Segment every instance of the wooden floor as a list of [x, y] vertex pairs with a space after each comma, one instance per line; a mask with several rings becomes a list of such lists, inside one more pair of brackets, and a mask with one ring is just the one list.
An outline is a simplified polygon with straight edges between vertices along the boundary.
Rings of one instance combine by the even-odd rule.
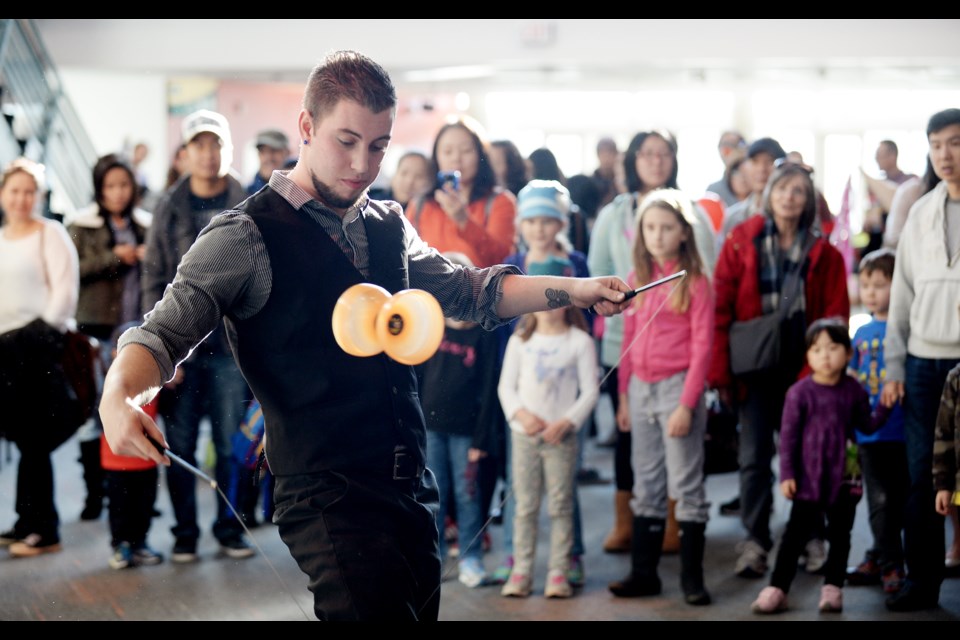
[[[110, 550], [106, 516], [92, 523], [78, 520], [84, 493], [77, 441], [70, 440], [55, 452], [55, 470], [63, 552], [29, 559], [15, 559], [0, 551], [0, 621], [60, 620], [213, 621], [314, 620], [306, 579], [291, 558], [272, 524], [262, 525], [251, 532], [259, 552], [252, 558], [238, 561], [217, 557], [217, 543], [210, 533], [217, 496], [208, 486], [197, 489], [204, 532], [199, 544], [200, 562], [190, 565], [163, 564], [116, 571], [107, 566]], [[714, 502], [707, 530], [706, 583], [715, 600], [710, 607], [685, 606], [678, 587], [678, 556], [664, 556], [660, 571], [665, 590], [661, 596], [641, 599], [617, 599], [608, 592], [607, 583], [624, 576], [628, 568], [628, 557], [603, 553], [602, 542], [612, 524], [613, 484], [579, 486], [586, 551], [586, 585], [570, 600], [548, 600], [542, 597], [548, 541], [546, 519], [542, 519], [533, 597], [526, 599], [501, 598], [498, 587], [466, 588], [457, 581], [455, 563], [448, 563], [442, 590], [440, 614], [441, 621], [682, 621], [731, 621], [759, 619], [748, 606], [766, 582], [734, 576], [735, 544], [742, 537], [739, 519], [718, 515], [717, 505], [735, 495], [736, 473], [708, 478], [708, 497]], [[819, 614], [817, 608], [821, 578], [800, 572], [790, 592], [790, 610], [766, 620], [954, 621], [960, 619], [960, 578], [945, 580], [939, 610], [909, 614], [889, 613], [884, 606], [884, 596], [879, 587], [845, 587], [843, 614]], [[0, 529], [13, 525], [17, 452], [0, 442]], [[168, 555], [173, 542], [170, 532], [172, 513], [162, 476], [157, 506], [162, 515], [154, 521], [149, 540], [154, 547]], [[865, 506], [861, 501], [852, 541], [851, 562], [858, 562], [870, 541]], [[584, 460], [608, 478], [612, 476], [612, 451], [590, 440]], [[493, 548], [484, 560], [490, 571], [500, 562], [501, 525], [490, 525]], [[775, 534], [781, 533], [789, 506], [778, 497], [773, 518]], [[610, 419], [600, 406], [597, 420]]]

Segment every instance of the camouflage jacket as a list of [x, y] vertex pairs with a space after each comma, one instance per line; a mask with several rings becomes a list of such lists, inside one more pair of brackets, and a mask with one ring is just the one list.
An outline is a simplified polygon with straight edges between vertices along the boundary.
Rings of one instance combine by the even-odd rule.
[[934, 489], [956, 491], [960, 486], [960, 437], [960, 429], [957, 428], [960, 423], [960, 364], [949, 372], [944, 386], [936, 422], [933, 455], [933, 473]]

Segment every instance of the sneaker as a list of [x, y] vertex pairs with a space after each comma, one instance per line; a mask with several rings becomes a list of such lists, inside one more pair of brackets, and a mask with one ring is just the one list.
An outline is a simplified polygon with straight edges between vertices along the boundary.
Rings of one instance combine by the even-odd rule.
[[245, 540], [242, 535], [238, 535], [220, 540], [220, 552], [230, 558], [235, 559], [242, 559], [254, 556], [254, 550]]
[[459, 574], [458, 578], [459, 582], [470, 588], [474, 588], [482, 586], [487, 583], [487, 575], [481, 563], [477, 558], [469, 557], [460, 561], [458, 565], [459, 570]]
[[146, 543], [142, 543], [132, 548], [133, 561], [136, 566], [151, 566], [159, 564], [163, 561], [163, 555], [150, 547]]
[[577, 484], [582, 485], [606, 485], [611, 483], [611, 480], [603, 477], [600, 474], [596, 469], [590, 468], [583, 468], [577, 472], [576, 477]]
[[763, 614], [768, 614], [780, 612], [787, 609], [786, 594], [782, 589], [772, 586], [766, 586], [759, 594], [757, 598], [751, 605], [751, 609], [754, 613]]
[[725, 503], [721, 503], [719, 507], [719, 514], [725, 516], [736, 516], [740, 514], [741, 507], [739, 495], [738, 496]]
[[171, 554], [171, 561], [180, 564], [196, 562], [199, 559], [196, 550], [197, 544], [195, 539], [177, 538]]
[[846, 576], [847, 584], [854, 586], [863, 586], [880, 584], [882, 571], [880, 566], [873, 558], [868, 556], [858, 566], [848, 568]]
[[112, 569], [119, 570], [133, 566], [134, 562], [131, 546], [128, 542], [122, 542], [114, 548], [113, 555], [108, 559], [108, 564]]
[[513, 556], [511, 555], [506, 557], [503, 563], [492, 573], [490, 577], [493, 584], [505, 584], [509, 579], [513, 569], [514, 563]]
[[43, 539], [39, 534], [32, 533], [19, 540], [9, 545], [9, 552], [11, 556], [18, 557], [33, 557], [47, 553], [58, 552], [62, 550], [62, 547], [58, 541], [51, 541]]
[[891, 611], [906, 612], [938, 608], [939, 594], [937, 590], [924, 588], [909, 579], [905, 579], [899, 591], [889, 596], [885, 602], [886, 608]]
[[819, 607], [820, 612], [841, 612], [843, 607], [843, 602], [842, 591], [840, 587], [829, 584], [822, 586]]
[[767, 561], [767, 553], [762, 546], [752, 540], [745, 540], [737, 544], [737, 551], [740, 555], [737, 559], [735, 567], [735, 573], [739, 576], [747, 578], [759, 578], [764, 576], [768, 568]]
[[897, 593], [902, 588], [904, 579], [905, 577], [902, 569], [898, 567], [895, 568], [883, 573], [881, 580], [884, 592], [890, 595]]
[[815, 574], [820, 573], [827, 561], [827, 552], [825, 540], [815, 538], [809, 541], [805, 547], [806, 559], [805, 569], [808, 573]]
[[20, 540], [20, 537], [16, 535], [15, 529], [11, 529], [0, 533], [0, 547], [7, 547]]
[[545, 598], [570, 598], [573, 594], [573, 588], [569, 582], [564, 571], [556, 570], [551, 570], [548, 574], [544, 594]]
[[455, 541], [456, 542], [448, 543], [447, 549], [448, 547], [447, 556], [452, 559], [456, 559], [459, 558], [460, 552], [459, 543]]
[[582, 557], [578, 555], [570, 555], [569, 564], [566, 574], [567, 580], [571, 586], [576, 588], [583, 587], [585, 580]]
[[510, 577], [503, 586], [501, 590], [501, 595], [505, 597], [530, 597], [532, 590], [532, 582], [530, 577], [522, 574], [511, 573]]

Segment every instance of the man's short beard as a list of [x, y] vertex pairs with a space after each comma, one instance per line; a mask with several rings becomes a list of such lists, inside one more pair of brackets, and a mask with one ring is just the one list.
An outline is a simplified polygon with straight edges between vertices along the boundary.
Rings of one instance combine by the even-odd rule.
[[319, 181], [312, 169], [310, 175], [313, 186], [321, 201], [328, 206], [334, 209], [345, 210], [353, 206], [358, 202], [360, 197], [350, 199], [342, 198], [336, 195], [331, 188]]

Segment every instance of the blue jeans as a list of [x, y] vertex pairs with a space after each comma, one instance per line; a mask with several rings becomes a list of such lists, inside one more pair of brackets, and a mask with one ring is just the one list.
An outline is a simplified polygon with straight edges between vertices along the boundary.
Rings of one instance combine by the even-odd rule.
[[902, 540], [904, 507], [910, 484], [905, 443], [901, 441], [876, 441], [859, 445], [860, 459], [868, 507], [870, 528], [873, 535], [873, 546], [868, 552], [885, 572], [903, 566], [903, 544]]
[[[196, 451], [201, 419], [208, 416], [211, 426], [211, 437], [216, 453], [215, 479], [220, 487], [228, 488], [236, 465], [232, 456], [231, 437], [239, 427], [248, 401], [248, 390], [245, 381], [231, 356], [196, 353], [193, 359], [180, 365], [184, 372], [183, 381], [172, 390], [163, 390], [171, 396], [164, 405], [162, 415], [166, 427], [165, 434], [171, 451], [196, 467]], [[177, 523], [170, 530], [176, 538], [196, 540], [200, 534], [197, 518], [196, 490], [197, 480], [193, 473], [174, 463], [166, 471], [168, 487]], [[243, 529], [224, 500], [217, 495], [217, 516], [213, 526], [213, 536], [222, 541], [240, 534]]]
[[910, 486], [906, 502], [904, 522], [904, 555], [907, 567], [907, 577], [921, 589], [933, 594], [938, 594], [944, 575], [945, 536], [944, 531], [944, 519], [934, 509], [934, 494], [932, 478], [932, 459], [935, 424], [946, 375], [960, 360], [954, 359], [929, 359], [916, 357], [908, 354], [905, 364], [904, 399], [904, 430]]
[[456, 508], [460, 555], [461, 560], [470, 557], [480, 560], [482, 556], [482, 547], [480, 537], [483, 526], [483, 515], [480, 508], [480, 499], [476, 476], [467, 478], [468, 451], [472, 442], [472, 436], [459, 435], [427, 430], [426, 435], [427, 466], [434, 473], [440, 494], [439, 509], [437, 520], [441, 559], [446, 557], [446, 542], [442, 533], [446, 514], [450, 511], [449, 504], [450, 487], [452, 487]]

